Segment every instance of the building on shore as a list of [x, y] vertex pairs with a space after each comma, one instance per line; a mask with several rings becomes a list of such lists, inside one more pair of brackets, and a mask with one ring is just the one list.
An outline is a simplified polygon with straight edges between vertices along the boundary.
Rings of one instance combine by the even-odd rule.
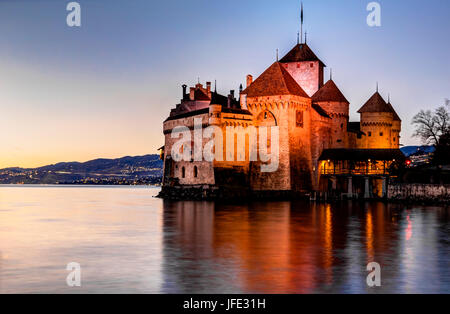
[[[165, 144], [163, 148], [164, 171], [162, 196], [196, 197], [235, 196], [252, 194], [264, 196], [291, 194], [320, 194], [338, 192], [349, 197], [386, 196], [386, 181], [390, 174], [390, 166], [404, 157], [399, 148], [400, 144], [401, 120], [390, 101], [386, 102], [378, 91], [359, 109], [360, 121], [355, 122], [349, 121], [349, 102], [330, 75], [330, 79], [324, 83], [324, 64], [304, 41], [294, 46], [284, 57], [272, 64], [254, 81], [252, 75], [247, 76], [245, 89], [241, 86], [238, 94], [231, 90], [227, 97], [211, 90], [211, 83], [198, 84], [188, 90], [184, 84], [181, 102], [172, 110], [163, 125]], [[186, 127], [194, 138], [195, 121], [200, 121], [203, 131], [212, 125], [223, 131], [223, 145], [227, 146], [227, 137], [237, 138], [242, 135], [245, 148], [243, 156], [237, 156], [239, 150], [236, 144], [232, 153], [234, 158], [228, 158], [223, 151], [223, 157], [208, 161], [194, 158], [195, 143], [189, 143], [192, 158], [181, 160], [173, 157], [173, 145], [178, 140], [171, 135], [176, 127]], [[278, 127], [278, 168], [271, 172], [262, 172], [260, 166], [268, 161], [251, 159], [250, 133], [246, 130], [252, 127]], [[227, 133], [227, 127], [234, 127], [234, 133]], [[203, 150], [209, 141], [205, 139], [201, 144]], [[269, 138], [267, 150], [273, 149], [272, 145]], [[258, 152], [263, 147], [257, 145]]]

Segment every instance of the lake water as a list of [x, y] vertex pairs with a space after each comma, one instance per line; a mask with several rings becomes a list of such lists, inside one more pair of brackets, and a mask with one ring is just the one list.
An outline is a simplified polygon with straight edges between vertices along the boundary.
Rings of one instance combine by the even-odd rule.
[[[365, 203], [313, 204], [302, 202], [256, 202], [237, 205], [206, 202], [169, 202], [154, 198], [159, 189], [144, 187], [0, 186], [0, 293], [450, 293], [450, 228], [449, 209], [441, 207], [408, 206], [378, 203]], [[369, 288], [366, 283], [367, 272], [366, 267], [370, 261], [381, 264], [381, 287]], [[66, 264], [73, 262], [81, 264], [82, 287], [68, 287]]]

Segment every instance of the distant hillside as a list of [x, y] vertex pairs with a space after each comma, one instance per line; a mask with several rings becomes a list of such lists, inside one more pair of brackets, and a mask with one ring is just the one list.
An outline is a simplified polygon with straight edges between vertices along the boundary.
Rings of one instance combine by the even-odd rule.
[[411, 155], [419, 153], [420, 154], [429, 154], [434, 152], [435, 151], [435, 147], [433, 146], [404, 146], [406, 147], [402, 147], [401, 150], [406, 157], [410, 157]]
[[67, 162], [30, 169], [18, 168], [12, 168], [0, 169], [0, 184], [101, 184], [159, 184], [161, 181], [163, 164], [158, 155], [144, 155], [146, 156], [126, 157], [115, 159], [97, 159], [82, 163], [78, 162]]

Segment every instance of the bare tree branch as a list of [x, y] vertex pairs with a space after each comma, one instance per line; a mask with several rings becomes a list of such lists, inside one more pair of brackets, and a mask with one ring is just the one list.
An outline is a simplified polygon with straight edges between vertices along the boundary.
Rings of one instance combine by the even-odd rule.
[[440, 107], [434, 112], [421, 110], [413, 119], [412, 123], [416, 126], [414, 136], [420, 137], [425, 143], [435, 145], [435, 146], [439, 145], [441, 136], [449, 132], [450, 124], [450, 114], [445, 107]]

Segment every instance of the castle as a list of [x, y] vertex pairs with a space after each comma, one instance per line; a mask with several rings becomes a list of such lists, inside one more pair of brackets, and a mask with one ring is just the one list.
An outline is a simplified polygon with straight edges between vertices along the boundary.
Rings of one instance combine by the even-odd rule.
[[[386, 102], [378, 91], [359, 109], [360, 122], [349, 122], [349, 102], [331, 78], [324, 84], [324, 64], [304, 41], [299, 42], [285, 56], [271, 65], [255, 80], [248, 74], [245, 90], [241, 84], [238, 95], [233, 91], [226, 97], [212, 90], [210, 81], [204, 86], [199, 83], [187, 91], [187, 86], [183, 85], [182, 99], [170, 113], [163, 126], [165, 141], [162, 153], [164, 164], [163, 195], [174, 195], [185, 190], [195, 191], [195, 197], [211, 195], [213, 191], [246, 195], [250, 193], [270, 195], [276, 193], [292, 193], [307, 194], [337, 191], [349, 197], [362, 196], [367, 197], [384, 196], [386, 192], [386, 181], [390, 174], [390, 167], [403, 156], [399, 149], [400, 143], [401, 121], [390, 101]], [[249, 141], [247, 133], [245, 158], [237, 158], [233, 161], [221, 160], [206, 161], [190, 160], [175, 161], [171, 154], [175, 139], [170, 135], [176, 126], [185, 126], [194, 133], [194, 119], [201, 120], [202, 127], [215, 126], [225, 131], [226, 126], [240, 127], [242, 131], [251, 126], [277, 126], [279, 131], [279, 165], [276, 171], [264, 173], [257, 167], [263, 162], [250, 160], [248, 151]]]

